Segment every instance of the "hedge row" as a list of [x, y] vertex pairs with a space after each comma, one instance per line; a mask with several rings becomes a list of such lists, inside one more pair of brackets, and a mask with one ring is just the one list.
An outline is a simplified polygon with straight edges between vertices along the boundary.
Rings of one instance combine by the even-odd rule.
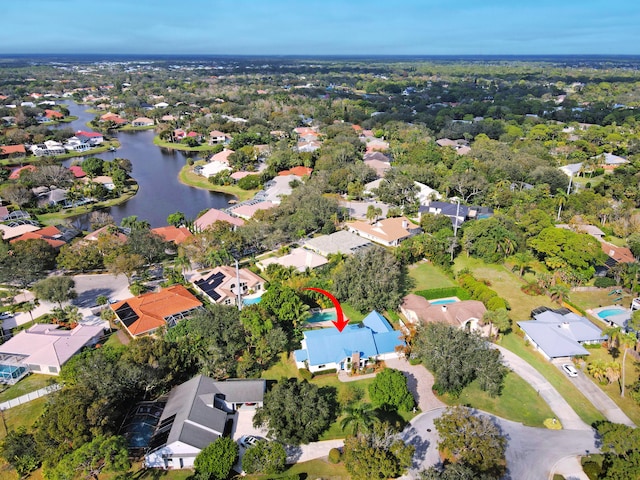
[[462, 288], [470, 292], [471, 298], [483, 302], [487, 309], [493, 311], [500, 309], [508, 309], [510, 308], [507, 301], [503, 298], [498, 296], [497, 292], [491, 289], [484, 283], [475, 279], [472, 275], [467, 273], [459, 276], [458, 281]]
[[438, 288], [416, 291], [415, 294], [420, 296], [428, 300], [433, 300], [448, 297], [457, 297], [461, 300], [469, 300], [472, 298], [469, 292], [463, 288], [459, 287], [446, 287], [444, 288]]

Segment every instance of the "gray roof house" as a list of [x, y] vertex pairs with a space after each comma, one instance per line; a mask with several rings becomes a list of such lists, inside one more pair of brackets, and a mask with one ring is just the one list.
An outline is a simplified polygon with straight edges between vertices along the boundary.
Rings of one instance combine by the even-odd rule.
[[192, 468], [195, 458], [201, 450], [221, 436], [230, 435], [238, 407], [253, 408], [262, 405], [266, 386], [265, 380], [239, 380], [215, 381], [203, 375], [199, 375], [173, 389], [170, 394], [150, 443], [151, 450], [145, 455], [145, 466], [152, 468]]
[[346, 230], [342, 230], [331, 234], [319, 236], [308, 240], [304, 243], [304, 247], [326, 257], [331, 254], [341, 253], [348, 255], [356, 253], [372, 246], [372, 242]]
[[590, 355], [583, 345], [590, 344], [600, 343], [607, 339], [600, 329], [585, 318], [572, 312], [564, 313], [564, 310], [548, 310], [533, 314], [533, 320], [517, 322], [525, 333], [525, 339], [531, 342], [535, 348], [543, 354], [547, 359], [562, 358], [568, 358], [578, 355]]

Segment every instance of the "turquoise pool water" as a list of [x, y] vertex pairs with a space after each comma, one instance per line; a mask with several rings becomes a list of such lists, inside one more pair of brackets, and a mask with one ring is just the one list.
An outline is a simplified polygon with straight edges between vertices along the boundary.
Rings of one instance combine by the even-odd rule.
[[444, 305], [454, 303], [458, 301], [459, 300], [450, 298], [448, 299], [444, 299], [432, 301], [430, 301], [428, 302], [432, 305]]
[[308, 321], [310, 323], [314, 323], [326, 321], [333, 321], [337, 319], [337, 315], [336, 315], [335, 311], [325, 311], [327, 312], [322, 312], [314, 313], [310, 318]]
[[618, 308], [608, 308], [610, 309], [601, 310], [601, 311], [597, 313], [598, 317], [605, 319], [611, 316], [623, 314], [628, 313], [628, 311], [624, 309]]
[[261, 301], [261, 297], [257, 297], [253, 298], [243, 298], [243, 304], [246, 305], [251, 305], [259, 303]]

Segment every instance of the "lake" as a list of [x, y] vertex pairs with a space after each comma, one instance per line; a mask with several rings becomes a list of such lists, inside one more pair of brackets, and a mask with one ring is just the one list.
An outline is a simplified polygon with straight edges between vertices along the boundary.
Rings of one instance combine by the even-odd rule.
[[[154, 130], [144, 131], [120, 132], [111, 133], [122, 145], [114, 152], [109, 152], [93, 155], [104, 160], [111, 160], [115, 158], [125, 158], [130, 160], [132, 164], [131, 176], [138, 182], [139, 188], [138, 193], [126, 203], [103, 210], [111, 214], [118, 224], [126, 216], [136, 215], [139, 219], [146, 220], [154, 227], [166, 225], [166, 219], [168, 215], [177, 211], [183, 212], [188, 219], [195, 219], [200, 211], [210, 208], [228, 208], [228, 201], [235, 197], [229, 195], [190, 187], [179, 182], [178, 175], [187, 160], [187, 155], [180, 151], [163, 149], [153, 144]], [[61, 124], [58, 128], [71, 128], [75, 131], [90, 129], [86, 124], [96, 116], [85, 111], [87, 107], [65, 99], [58, 103], [65, 103], [73, 116], [78, 116], [78, 119], [68, 124]], [[66, 167], [82, 158], [77, 157], [63, 162]], [[81, 223], [85, 223], [81, 215]]]

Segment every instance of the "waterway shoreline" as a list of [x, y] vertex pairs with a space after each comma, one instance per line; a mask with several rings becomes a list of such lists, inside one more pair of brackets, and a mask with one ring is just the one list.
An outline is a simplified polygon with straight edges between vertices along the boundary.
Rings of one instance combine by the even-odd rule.
[[190, 187], [234, 196], [236, 201], [245, 201], [254, 197], [258, 190], [244, 190], [234, 185], [223, 186], [210, 184], [207, 179], [192, 172], [193, 166], [186, 165], [179, 171], [178, 179], [181, 183]]

